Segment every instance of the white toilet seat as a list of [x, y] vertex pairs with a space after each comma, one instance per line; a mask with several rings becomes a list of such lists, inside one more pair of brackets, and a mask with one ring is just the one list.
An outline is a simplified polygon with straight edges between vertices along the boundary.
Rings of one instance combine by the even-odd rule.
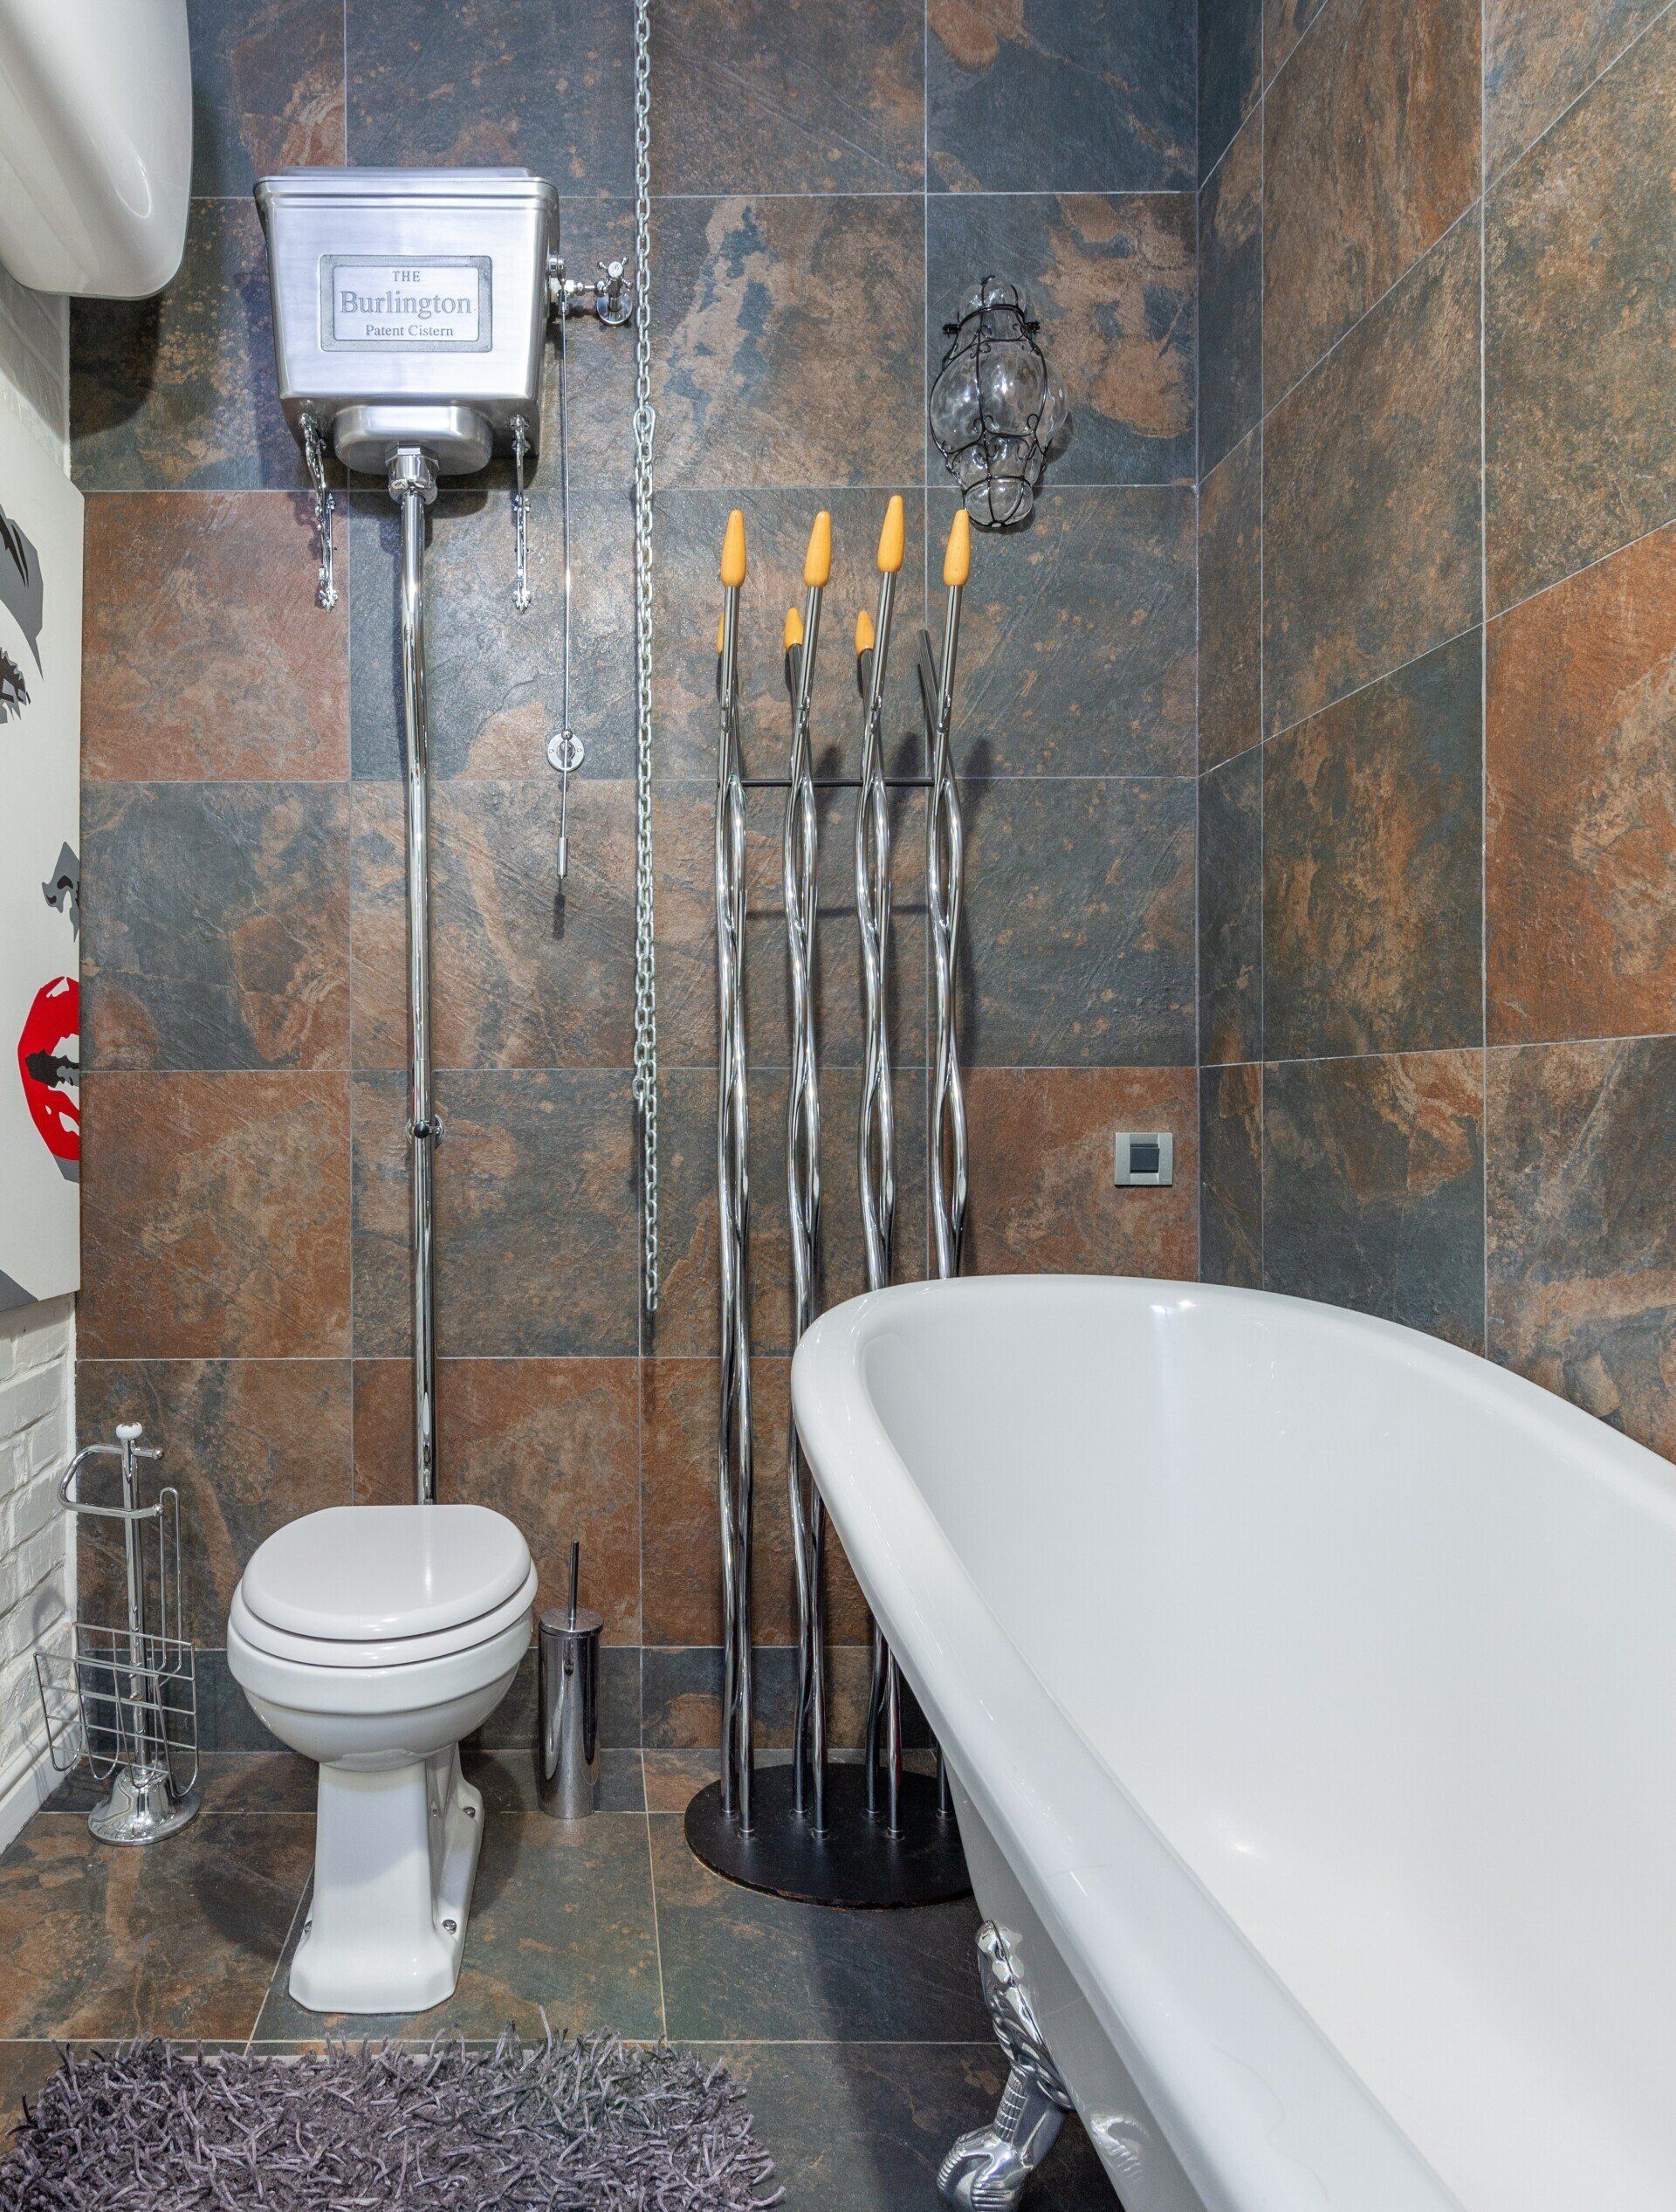
[[411, 1505], [333, 1507], [311, 1513], [278, 1529], [259, 1546], [244, 1570], [240, 1587], [249, 1616], [290, 1638], [337, 1643], [378, 1645], [441, 1634], [488, 1616], [514, 1599], [532, 1573], [528, 1548], [516, 1526], [496, 1511], [472, 1504], [448, 1503], [416, 1508]]
[[494, 1640], [506, 1627], [526, 1621], [536, 1595], [537, 1575], [532, 1564], [512, 1595], [491, 1611], [424, 1634], [388, 1638], [376, 1641], [300, 1635], [285, 1631], [258, 1615], [248, 1602], [243, 1581], [236, 1590], [230, 1612], [230, 1626], [251, 1650], [303, 1666], [371, 1671], [410, 1666], [458, 1654]]

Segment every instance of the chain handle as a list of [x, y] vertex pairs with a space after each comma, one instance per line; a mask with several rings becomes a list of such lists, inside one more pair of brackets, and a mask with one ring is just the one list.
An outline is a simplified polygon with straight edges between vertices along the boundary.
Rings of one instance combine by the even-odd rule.
[[635, 676], [635, 977], [633, 1094], [640, 1109], [642, 1158], [643, 1296], [647, 1315], [656, 1314], [658, 1300], [658, 1156], [652, 791], [653, 520], [653, 457], [656, 420], [651, 397], [650, 194], [650, 0], [635, 0], [635, 381], [634, 497]]
[[[528, 581], [527, 549], [527, 527], [529, 498], [525, 485], [525, 470], [530, 445], [527, 424], [521, 415], [513, 419], [514, 490], [512, 502], [515, 556], [513, 603], [517, 612], [526, 612], [532, 602]], [[562, 354], [563, 321], [560, 327]]]
[[326, 484], [319, 430], [313, 416], [305, 416], [303, 425], [303, 450], [312, 489], [319, 553], [317, 605], [329, 612], [337, 603], [334, 573], [333, 521], [335, 500]]

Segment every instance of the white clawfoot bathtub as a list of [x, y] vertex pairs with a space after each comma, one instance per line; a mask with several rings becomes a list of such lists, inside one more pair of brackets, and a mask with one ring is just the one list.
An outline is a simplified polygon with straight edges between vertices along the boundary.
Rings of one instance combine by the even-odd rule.
[[1131, 2212], [1669, 2212], [1676, 2203], [1676, 1476], [1667, 1463], [1541, 1389], [1431, 1338], [1335, 1309], [1261, 1294], [1137, 1281], [1030, 1276], [898, 1288], [835, 1309], [805, 1336], [792, 1372], [798, 1427], [850, 1561], [946, 1753], [979, 1907], [999, 1933], [1051, 2058]]

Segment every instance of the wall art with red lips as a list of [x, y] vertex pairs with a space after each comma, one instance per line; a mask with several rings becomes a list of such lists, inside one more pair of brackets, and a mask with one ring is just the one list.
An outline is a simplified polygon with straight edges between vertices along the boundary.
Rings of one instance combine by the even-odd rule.
[[81, 632], [82, 501], [57, 457], [12, 411], [0, 409], [0, 1308], [64, 1295], [79, 1288], [80, 1131], [79, 748]]

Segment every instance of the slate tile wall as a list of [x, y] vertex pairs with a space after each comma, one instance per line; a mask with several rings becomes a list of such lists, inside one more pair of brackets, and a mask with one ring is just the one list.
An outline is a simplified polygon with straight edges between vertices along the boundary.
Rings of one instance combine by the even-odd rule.
[[1205, 0], [1200, 10], [1199, 994], [1203, 1272], [1383, 1313], [1487, 1352], [1668, 1453], [1675, 1449], [1676, 1295], [1659, 1166], [1676, 1096], [1676, 423], [1667, 359], [1673, 264], [1676, 14], [1609, 0]]
[[[1185, 0], [1069, 7], [1027, 0], [1014, 21], [939, 0], [663, 0], [654, 10], [658, 649], [655, 674], [663, 1137], [663, 1310], [642, 1322], [635, 1292], [629, 416], [633, 351], [624, 336], [574, 326], [570, 389], [576, 574], [573, 722], [587, 747], [563, 900], [553, 871], [557, 793], [540, 752], [560, 715], [554, 388], [532, 491], [533, 605], [512, 608], [506, 469], [449, 488], [430, 519], [436, 1027], [440, 1103], [439, 1416], [445, 1492], [504, 1506], [526, 1529], [551, 1593], [572, 1533], [607, 1617], [609, 1728], [618, 1738], [708, 1743], [719, 1632], [711, 1491], [715, 1434], [711, 639], [721, 528], [743, 504], [752, 535], [745, 613], [746, 740], [752, 766], [770, 770], [786, 742], [778, 634], [819, 507], [832, 511], [837, 546], [815, 743], [824, 768], [854, 762], [858, 706], [847, 647], [893, 491], [907, 504], [908, 556], [887, 734], [893, 762], [919, 761], [912, 642], [954, 505], [924, 430], [928, 377], [961, 292], [993, 265], [1034, 290], [1075, 415], [1034, 527], [979, 542], [956, 728], [971, 838], [964, 1043], [971, 1068], [976, 1265], [1133, 1269], [1192, 1277], [1198, 1265], [1195, 986], [1196, 25]], [[73, 319], [73, 437], [87, 499], [84, 1429], [131, 1412], [165, 1432], [182, 1484], [192, 1633], [213, 1652], [243, 1559], [276, 1524], [310, 1508], [406, 1495], [406, 1153], [395, 519], [381, 484], [340, 487], [334, 614], [313, 605], [312, 525], [274, 391], [258, 175], [292, 163], [522, 162], [554, 178], [574, 267], [627, 250], [631, 230], [632, 11], [619, 0], [194, 0], [195, 193], [185, 264], [161, 299], [83, 305]], [[784, 1735], [792, 1578], [780, 1493], [790, 1330], [778, 1128], [785, 1110], [778, 801], [753, 800], [749, 997], [755, 1175], [764, 1737]], [[824, 1293], [862, 1284], [852, 1193], [861, 1043], [849, 855], [843, 801], [824, 808], [818, 995], [825, 1043], [828, 1247]], [[899, 1274], [923, 1270], [927, 1051], [923, 801], [904, 795], [897, 816], [893, 1034], [899, 1073]], [[1117, 1194], [1108, 1157], [1118, 1123], [1178, 1132], [1176, 1188]], [[834, 1561], [835, 1732], [854, 1726], [865, 1674], [862, 1606]], [[206, 1704], [230, 1740], [249, 1726], [214, 1656]]]

